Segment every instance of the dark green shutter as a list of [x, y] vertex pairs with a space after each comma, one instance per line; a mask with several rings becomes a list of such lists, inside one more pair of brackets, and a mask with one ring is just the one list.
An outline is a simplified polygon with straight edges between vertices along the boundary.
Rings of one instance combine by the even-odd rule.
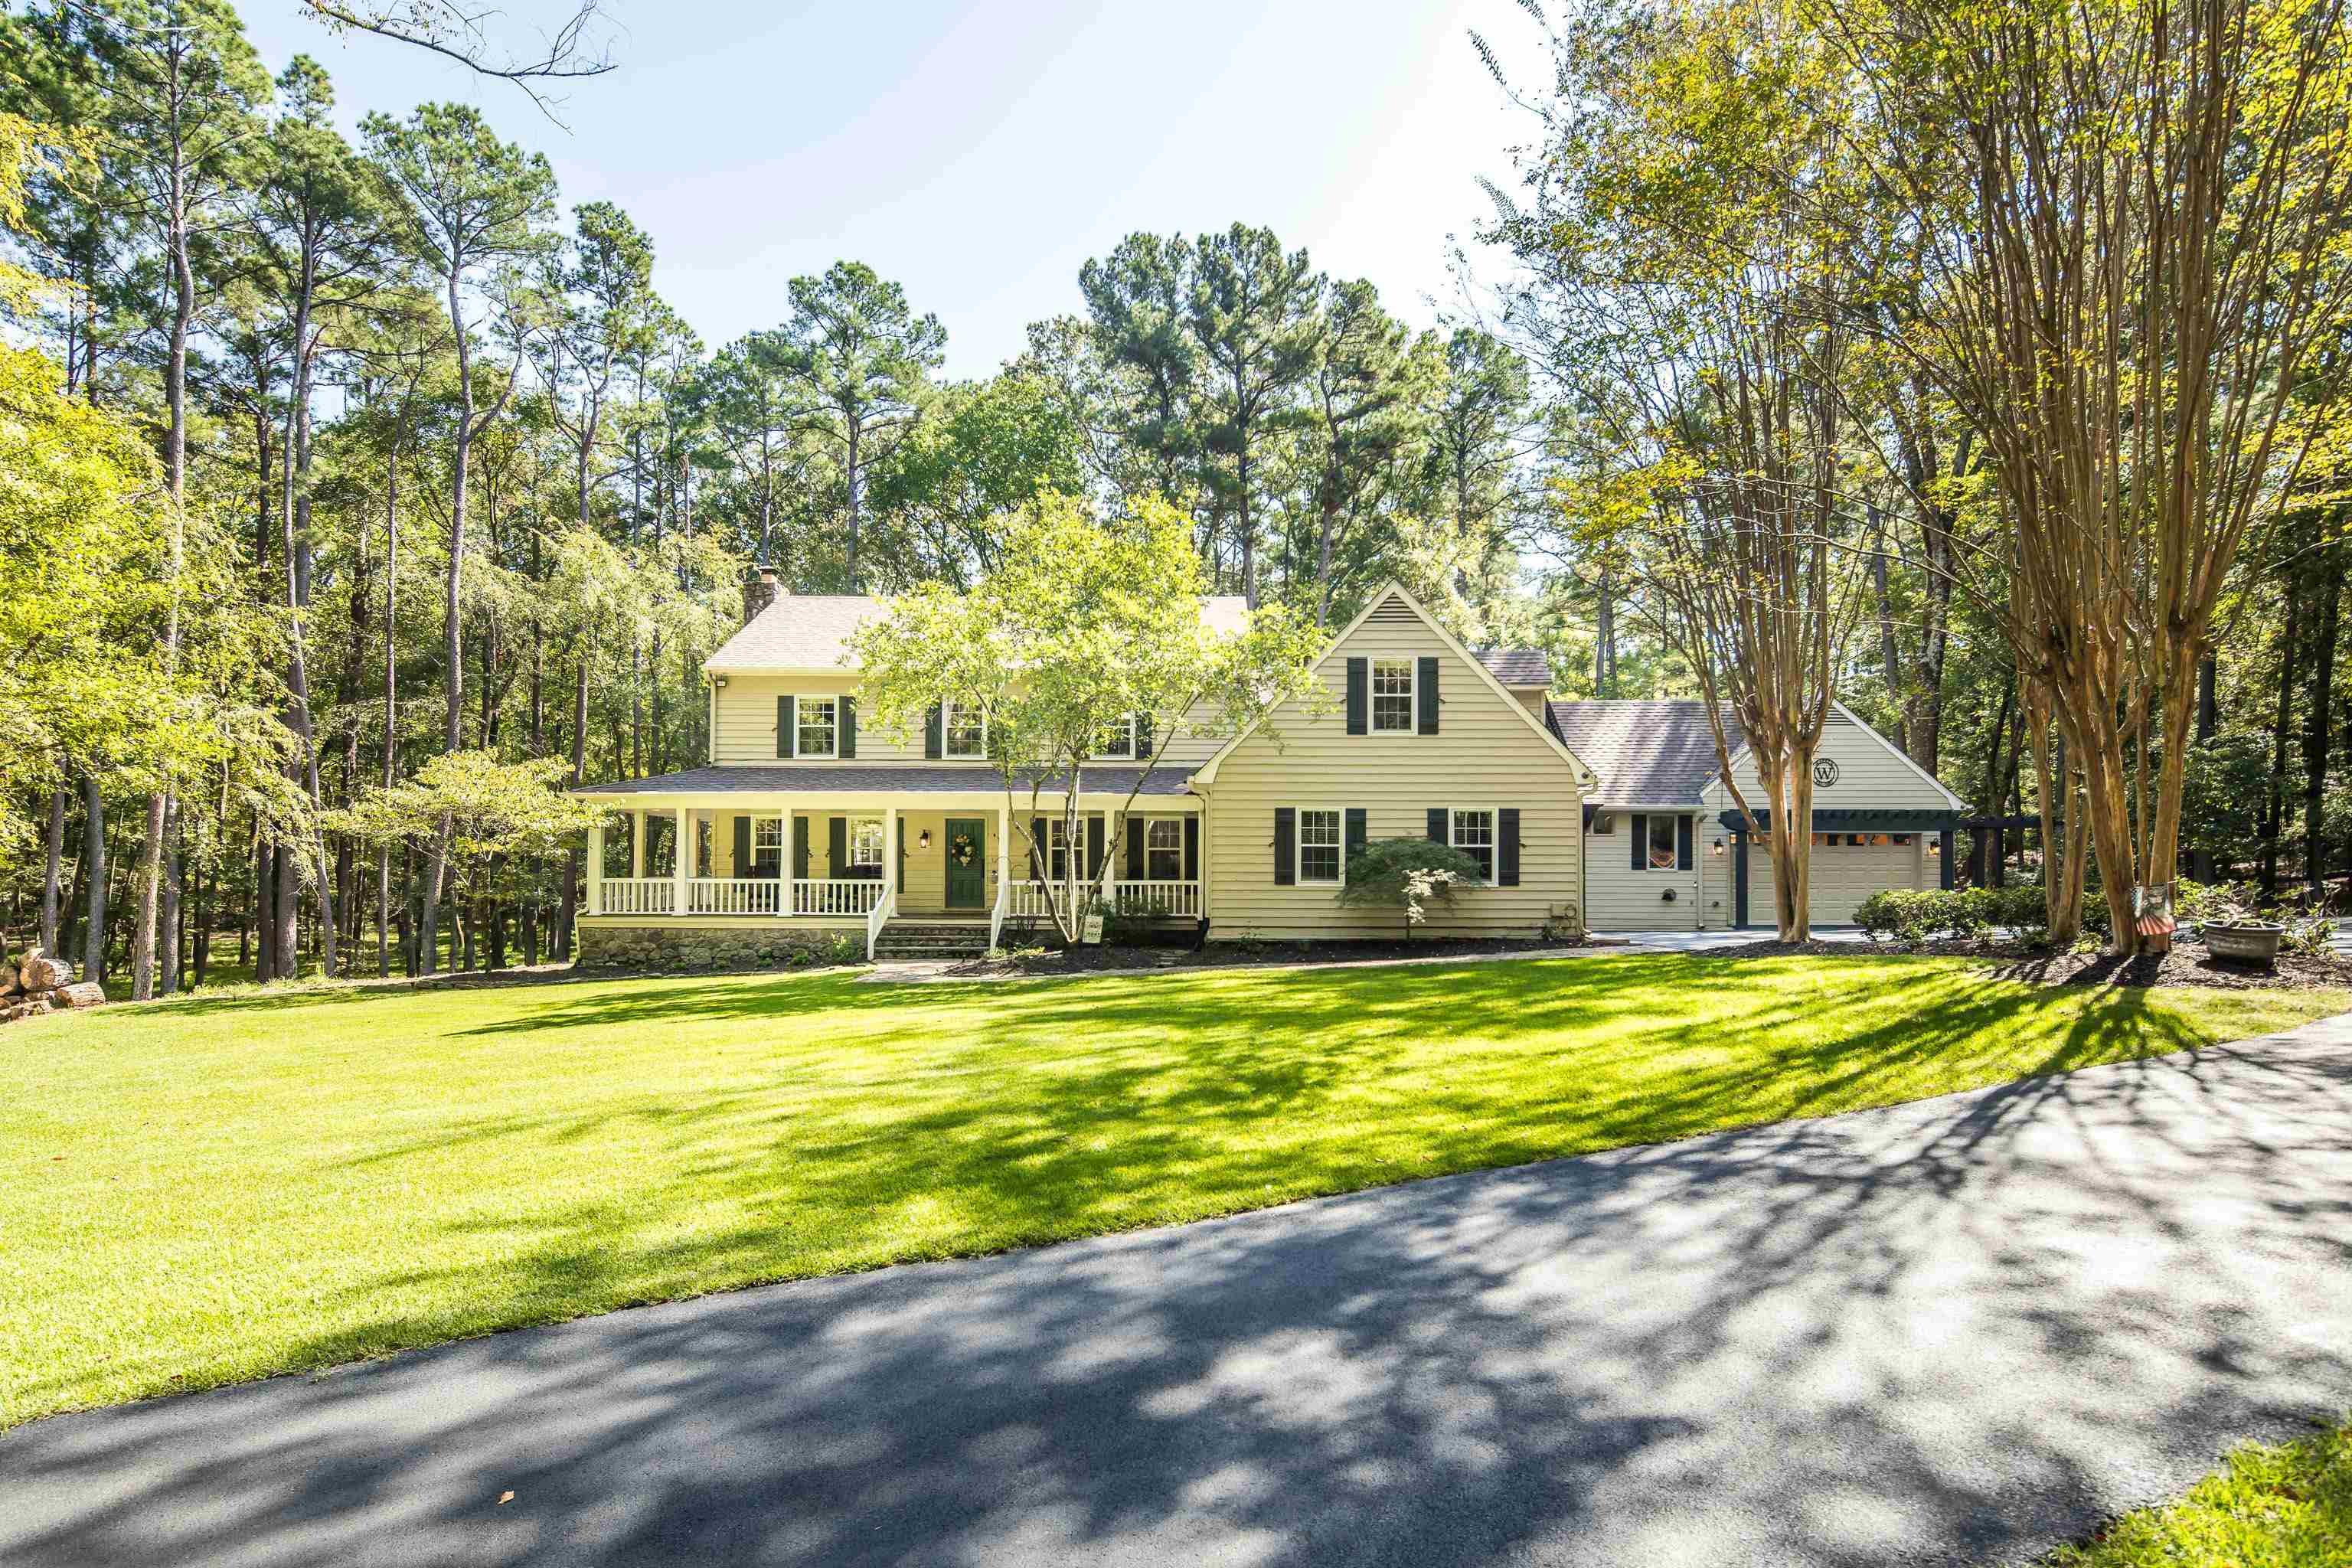
[[751, 858], [751, 820], [749, 816], [738, 815], [733, 819], [733, 855], [734, 875], [738, 879], [752, 876]]
[[1449, 808], [1428, 808], [1426, 816], [1426, 836], [1431, 842], [1441, 844], [1450, 843]]
[[1631, 839], [1631, 868], [1637, 871], [1646, 869], [1648, 863], [1648, 837], [1647, 816], [1643, 814], [1631, 814], [1628, 818]]
[[838, 755], [844, 759], [855, 759], [856, 752], [856, 699], [844, 694], [838, 700]]
[[1031, 861], [1033, 879], [1041, 882], [1048, 880], [1047, 837], [1047, 818], [1036, 817], [1032, 820], [1032, 840]]
[[1198, 879], [1199, 817], [1187, 816], [1183, 823], [1183, 879], [1190, 881]]
[[944, 721], [942, 705], [935, 704], [929, 709], [926, 728], [926, 758], [938, 761], [943, 757], [943, 739]]
[[847, 873], [847, 820], [840, 816], [828, 818], [828, 876], [837, 879]]
[[1676, 818], [1676, 849], [1677, 869], [1685, 871], [1692, 870], [1694, 863], [1694, 818], [1686, 814]]
[[1129, 817], [1126, 823], [1126, 880], [1145, 880], [1146, 873], [1145, 837], [1145, 823], [1140, 817]]
[[1276, 808], [1273, 847], [1275, 860], [1274, 881], [1276, 886], [1295, 886], [1296, 862], [1296, 815], [1294, 807]]
[[1150, 715], [1147, 714], [1137, 714], [1135, 721], [1135, 755], [1139, 762], [1149, 760], [1153, 752], [1154, 736]]
[[1497, 885], [1507, 887], [1518, 886], [1520, 879], [1519, 811], [1516, 808], [1504, 808], [1497, 811], [1496, 846]]
[[1099, 814], [1089, 816], [1087, 819], [1087, 876], [1089, 881], [1097, 880], [1102, 871], [1105, 853], [1105, 825], [1103, 817]]
[[1344, 816], [1343, 881], [1346, 876], [1345, 866], [1365, 851], [1368, 842], [1368, 815], [1365, 808], [1346, 808]]
[[789, 695], [777, 698], [777, 755], [781, 758], [789, 758], [796, 755], [796, 721], [794, 698]]
[[1346, 732], [1349, 735], [1364, 735], [1369, 731], [1369, 659], [1364, 658], [1349, 658], [1346, 662]]
[[811, 819], [804, 817], [795, 817], [793, 821], [793, 861], [792, 875], [796, 879], [808, 879], [811, 854]]
[[1422, 657], [1418, 662], [1418, 732], [1423, 735], [1434, 735], [1440, 732], [1439, 710], [1439, 659], [1433, 657]]

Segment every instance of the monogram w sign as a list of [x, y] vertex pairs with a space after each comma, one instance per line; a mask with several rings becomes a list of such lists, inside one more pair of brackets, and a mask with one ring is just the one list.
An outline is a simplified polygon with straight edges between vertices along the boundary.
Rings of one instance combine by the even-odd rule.
[[1817, 757], [1812, 765], [1813, 781], [1817, 788], [1826, 788], [1835, 784], [1839, 777], [1839, 764], [1833, 758]]

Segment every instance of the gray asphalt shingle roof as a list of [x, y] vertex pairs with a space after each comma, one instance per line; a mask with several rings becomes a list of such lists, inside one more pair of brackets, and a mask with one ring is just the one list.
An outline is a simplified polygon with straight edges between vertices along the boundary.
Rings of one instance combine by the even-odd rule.
[[[646, 778], [583, 785], [574, 793], [585, 795], [639, 794], [786, 794], [799, 792], [946, 792], [981, 795], [1003, 793], [1003, 777], [990, 767], [828, 762], [792, 763], [708, 765]], [[1134, 788], [1139, 769], [1132, 766], [1088, 766], [1081, 781], [1086, 793], [1125, 794]], [[1194, 767], [1162, 765], [1142, 782], [1142, 795], [1168, 796], [1184, 794]]]
[[1548, 655], [1540, 649], [1484, 649], [1474, 656], [1506, 687], [1549, 687], [1551, 676]]
[[[1612, 805], [1698, 805], [1703, 791], [1721, 772], [1706, 704], [1696, 700], [1549, 701], [1548, 708], [1554, 729], [1564, 742], [1599, 778], [1594, 803]], [[1742, 742], [1735, 716], [1726, 709], [1726, 733], [1736, 753]]]
[[[746, 672], [765, 668], [793, 669], [827, 669], [842, 667], [846, 659], [848, 637], [859, 624], [878, 612], [883, 600], [868, 595], [787, 595], [782, 596], [738, 631], [706, 660], [706, 669]], [[1247, 619], [1246, 601], [1237, 595], [1205, 597], [1202, 603], [1202, 622], [1215, 631], [1240, 630]]]

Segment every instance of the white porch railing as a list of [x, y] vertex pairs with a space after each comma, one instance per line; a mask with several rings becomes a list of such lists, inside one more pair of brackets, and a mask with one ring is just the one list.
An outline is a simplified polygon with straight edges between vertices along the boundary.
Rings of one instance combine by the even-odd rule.
[[881, 880], [867, 879], [803, 879], [794, 880], [793, 914], [836, 917], [853, 917], [871, 914], [884, 899], [885, 884]]
[[998, 895], [992, 910], [989, 949], [992, 952], [1002, 949], [1002, 931], [1011, 907], [1011, 896], [1013, 884], [1007, 878], [999, 880]]
[[[1201, 911], [1201, 885], [1198, 880], [1114, 880], [1106, 885], [1105, 894], [1108, 908], [1115, 911], [1129, 911], [1154, 918], [1197, 918]], [[1050, 917], [1046, 886], [1034, 880], [1016, 881], [1000, 894], [1006, 919], [1043, 919]], [[1082, 885], [1077, 891], [1082, 900], [1090, 889]]]
[[1115, 912], [1138, 914], [1157, 918], [1197, 918], [1200, 912], [1200, 886], [1198, 881], [1115, 880], [1109, 886], [1109, 908]]
[[886, 889], [868, 915], [866, 930], [866, 958], [869, 963], [873, 961], [880, 932], [895, 911], [895, 889]]
[[675, 914], [676, 885], [672, 878], [646, 878], [605, 879], [600, 882], [596, 913], [609, 915], [630, 915]]
[[688, 883], [689, 912], [698, 915], [777, 915], [782, 910], [782, 883], [776, 879], [730, 879], [698, 878]]

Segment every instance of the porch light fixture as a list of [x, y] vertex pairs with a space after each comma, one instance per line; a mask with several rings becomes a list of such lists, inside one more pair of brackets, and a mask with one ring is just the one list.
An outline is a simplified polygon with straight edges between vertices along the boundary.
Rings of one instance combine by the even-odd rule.
[[718, 674], [711, 677], [711, 681], [714, 689], [722, 689], [728, 686], [728, 677], [722, 674]]
[[1726, 853], [1726, 840], [1719, 836], [1713, 839], [1710, 852], [1712, 856], [1720, 857]]
[[927, 850], [930, 847], [930, 836], [927, 828], [919, 831], [918, 845], [919, 849]]

